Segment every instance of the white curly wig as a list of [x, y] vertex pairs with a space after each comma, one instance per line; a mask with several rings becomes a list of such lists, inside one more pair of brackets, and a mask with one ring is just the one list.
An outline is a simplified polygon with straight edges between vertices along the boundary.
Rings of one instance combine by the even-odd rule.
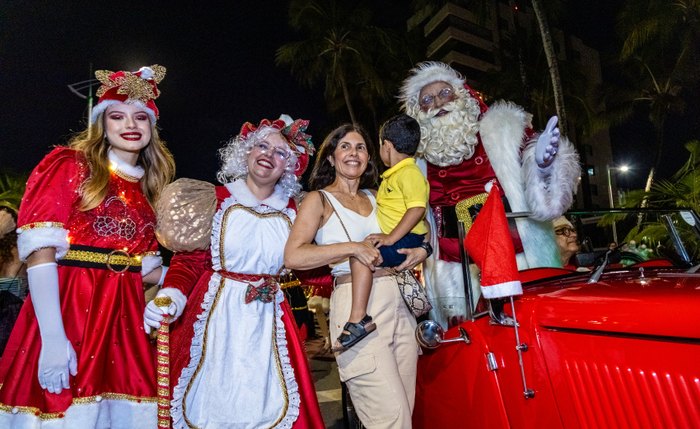
[[[240, 178], [244, 178], [248, 175], [247, 158], [253, 147], [256, 143], [264, 139], [272, 133], [281, 133], [280, 129], [270, 126], [262, 126], [245, 137], [240, 134], [229, 140], [225, 146], [218, 150], [222, 166], [217, 173], [217, 178], [220, 183], [224, 184]], [[296, 155], [293, 151], [284, 169], [284, 172], [276, 185], [281, 187], [286, 197], [291, 197], [296, 195], [301, 191], [301, 187], [294, 172], [298, 161]]]

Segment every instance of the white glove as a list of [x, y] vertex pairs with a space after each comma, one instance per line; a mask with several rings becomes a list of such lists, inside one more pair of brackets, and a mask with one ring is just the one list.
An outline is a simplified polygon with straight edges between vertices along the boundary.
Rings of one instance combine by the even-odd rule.
[[535, 159], [538, 166], [542, 169], [550, 166], [558, 150], [560, 134], [560, 129], [557, 127], [558, 117], [553, 115], [549, 120], [544, 131], [539, 136], [536, 144], [535, 155]]
[[156, 299], [160, 297], [171, 297], [171, 303], [167, 308], [163, 307], [158, 307], [152, 299], [146, 306], [144, 312], [144, 330], [149, 335], [152, 329], [158, 329], [160, 326], [165, 314], [171, 315], [170, 322], [172, 322], [179, 318], [184, 310], [187, 299], [181, 291], [175, 288], [164, 288], [159, 290], [156, 296]]
[[64, 389], [69, 389], [69, 371], [74, 377], [77, 373], [77, 357], [72, 345], [66, 337], [60, 307], [57, 264], [53, 262], [32, 266], [27, 269], [28, 284], [32, 301], [39, 327], [41, 339], [41, 350], [38, 365], [38, 381], [42, 388], [46, 389], [51, 393], [59, 393]]

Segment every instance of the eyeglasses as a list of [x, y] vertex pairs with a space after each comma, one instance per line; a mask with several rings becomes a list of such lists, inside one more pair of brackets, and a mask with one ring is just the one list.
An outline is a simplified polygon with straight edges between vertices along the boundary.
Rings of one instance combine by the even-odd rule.
[[253, 144], [253, 149], [257, 150], [259, 153], [267, 155], [271, 153], [273, 157], [277, 158], [281, 161], [285, 161], [289, 159], [291, 155], [291, 152], [280, 147], [272, 146], [268, 143], [264, 141]]
[[564, 235], [562, 236], [568, 237], [572, 235], [573, 234], [577, 234], [577, 230], [571, 227], [561, 227], [563, 228], [559, 228], [554, 231], [556, 235]]
[[429, 107], [433, 105], [436, 97], [443, 101], [450, 101], [454, 95], [454, 91], [451, 87], [446, 87], [439, 91], [437, 95], [426, 95], [422, 97], [419, 101], [420, 107]]

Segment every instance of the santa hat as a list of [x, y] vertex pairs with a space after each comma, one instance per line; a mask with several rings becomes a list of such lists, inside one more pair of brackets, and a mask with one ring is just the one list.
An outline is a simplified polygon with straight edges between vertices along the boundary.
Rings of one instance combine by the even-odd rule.
[[158, 120], [159, 113], [154, 100], [161, 94], [156, 85], [165, 77], [166, 68], [159, 65], [153, 65], [149, 67], [143, 67], [136, 72], [122, 71], [113, 72], [108, 70], [99, 70], [95, 72], [95, 76], [102, 84], [96, 94], [99, 98], [97, 104], [93, 107], [90, 120], [93, 124], [100, 114], [104, 112], [108, 106], [120, 103], [135, 104], [145, 109], [153, 124]]
[[311, 136], [305, 133], [310, 121], [301, 119], [293, 120], [289, 115], [283, 114], [277, 119], [272, 121], [268, 119], [262, 119], [257, 126], [249, 122], [244, 123], [239, 134], [243, 141], [247, 139], [250, 133], [254, 132], [263, 127], [269, 127], [279, 130], [284, 137], [297, 158], [297, 164], [294, 173], [298, 178], [303, 174], [308, 166], [310, 156], [314, 155], [315, 149], [312, 142]]
[[481, 286], [484, 297], [490, 299], [522, 294], [522, 286], [519, 278], [513, 242], [510, 235], [504, 207], [501, 198], [498, 186], [494, 184], [485, 203], [469, 231], [464, 243], [469, 255], [481, 270]]
[[403, 104], [404, 111], [409, 111], [409, 107], [418, 105], [418, 99], [421, 89], [427, 85], [439, 81], [443, 81], [449, 84], [456, 89], [461, 88], [465, 83], [464, 78], [454, 69], [445, 63], [433, 61], [426, 61], [419, 64], [410, 71], [410, 76], [404, 81], [400, 90], [399, 99]]

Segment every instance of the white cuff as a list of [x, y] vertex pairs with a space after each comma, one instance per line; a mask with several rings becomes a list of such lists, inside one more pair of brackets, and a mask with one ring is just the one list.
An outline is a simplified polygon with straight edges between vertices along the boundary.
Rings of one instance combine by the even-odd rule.
[[161, 275], [156, 285], [158, 286], [162, 286], [168, 270], [168, 266], [161, 265]]
[[17, 240], [18, 253], [21, 261], [25, 262], [29, 255], [38, 250], [44, 248], [52, 247], [56, 249], [56, 259], [58, 260], [64, 257], [70, 246], [68, 239], [68, 231], [62, 227], [56, 226], [50, 226], [46, 227], [41, 227], [26, 229], [19, 229], [19, 234]]
[[141, 272], [143, 278], [154, 270], [162, 265], [162, 258], [159, 253], [154, 255], [147, 255], [142, 258], [141, 263], [142, 268]]

